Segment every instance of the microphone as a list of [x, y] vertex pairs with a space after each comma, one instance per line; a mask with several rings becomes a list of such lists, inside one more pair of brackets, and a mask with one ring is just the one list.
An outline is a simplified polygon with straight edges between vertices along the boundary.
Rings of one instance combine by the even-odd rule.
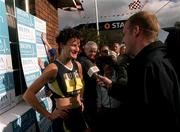
[[89, 60], [86, 60], [87, 68], [87, 70], [88, 68], [87, 73], [90, 78], [93, 78], [97, 79], [99, 75], [98, 74], [99, 70], [100, 71], [98, 67]]
[[91, 61], [87, 59], [88, 60], [84, 60], [86, 64], [87, 69], [87, 73], [89, 77], [95, 79], [97, 82], [97, 86], [104, 86], [104, 83], [101, 83], [103, 82], [98, 79], [102, 77], [101, 74], [100, 76], [98, 72], [100, 71], [98, 67], [97, 68], [96, 64], [92, 63]]
[[94, 65], [95, 66], [90, 67], [87, 73], [89, 76], [90, 77], [96, 78], [100, 75], [98, 75], [99, 69], [98, 67]]

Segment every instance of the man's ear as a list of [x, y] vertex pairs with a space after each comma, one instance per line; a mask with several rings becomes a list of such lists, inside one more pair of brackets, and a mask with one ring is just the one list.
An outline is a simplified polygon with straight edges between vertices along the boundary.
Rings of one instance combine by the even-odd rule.
[[141, 32], [141, 31], [140, 27], [137, 25], [135, 26], [134, 27], [133, 32], [137, 38], [140, 34]]

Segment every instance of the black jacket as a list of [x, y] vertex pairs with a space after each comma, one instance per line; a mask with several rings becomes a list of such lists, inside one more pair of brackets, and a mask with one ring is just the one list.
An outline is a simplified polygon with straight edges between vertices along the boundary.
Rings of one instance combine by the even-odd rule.
[[128, 79], [127, 88], [113, 83], [111, 90], [111, 93], [118, 94], [126, 97], [127, 111], [127, 123], [129, 127], [132, 126], [137, 130], [145, 130], [142, 128], [146, 128], [146, 130], [166, 130], [177, 131], [179, 125], [180, 101], [180, 87], [178, 81], [177, 76], [172, 65], [169, 60], [166, 56], [166, 49], [163, 44], [159, 40], [147, 46], [135, 57], [133, 61], [130, 65], [128, 69]]
[[89, 77], [89, 75], [87, 73], [89, 69], [89, 64], [87, 63], [92, 63], [96, 64], [95, 63], [92, 59], [91, 61], [88, 57], [87, 58], [85, 54], [80, 54], [82, 55], [78, 57], [78, 61], [81, 63], [83, 72], [84, 88], [84, 97], [83, 95], [84, 101], [85, 111], [92, 113], [92, 114], [95, 113], [97, 108], [96, 107], [96, 100], [97, 96], [96, 87], [96, 79], [92, 77]]

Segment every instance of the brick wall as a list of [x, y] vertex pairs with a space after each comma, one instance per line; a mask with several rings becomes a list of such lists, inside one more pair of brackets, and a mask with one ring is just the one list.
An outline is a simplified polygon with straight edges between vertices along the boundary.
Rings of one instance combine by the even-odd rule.
[[49, 0], [35, 0], [35, 13], [37, 17], [41, 18], [41, 19], [46, 21], [47, 31], [47, 37], [49, 44], [53, 47], [57, 49], [57, 45], [55, 39], [59, 32], [58, 25], [58, 12], [56, 8], [51, 5], [48, 1]]

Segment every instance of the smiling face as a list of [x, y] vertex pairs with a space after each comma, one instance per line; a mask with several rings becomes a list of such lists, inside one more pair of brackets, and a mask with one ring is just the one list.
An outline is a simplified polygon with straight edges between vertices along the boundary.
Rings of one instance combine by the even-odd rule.
[[76, 59], [80, 49], [80, 39], [76, 38], [72, 38], [67, 41], [66, 45], [63, 46], [62, 51], [64, 56], [71, 59]]
[[95, 60], [97, 52], [98, 49], [96, 45], [90, 45], [89, 48], [85, 48], [85, 50], [84, 50], [87, 57], [92, 60]]

